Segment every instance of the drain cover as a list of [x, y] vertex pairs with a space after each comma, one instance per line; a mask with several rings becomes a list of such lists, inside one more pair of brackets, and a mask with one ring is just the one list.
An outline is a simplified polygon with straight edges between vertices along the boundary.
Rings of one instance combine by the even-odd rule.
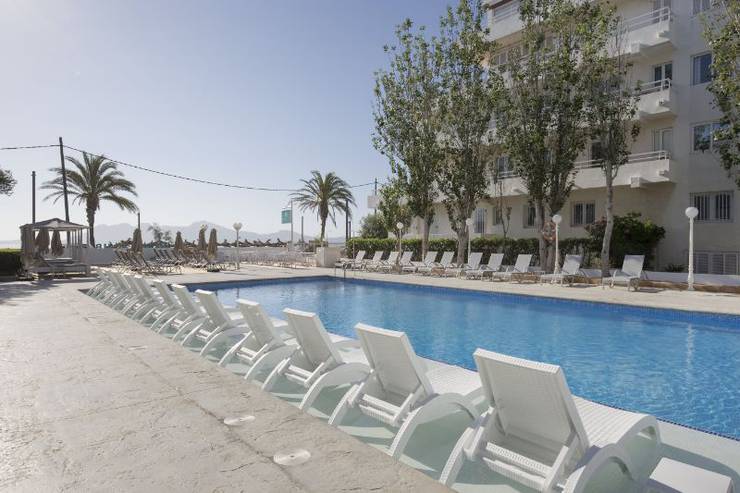
[[292, 466], [301, 464], [306, 462], [310, 459], [311, 453], [304, 449], [296, 449], [291, 451], [281, 452], [274, 455], [273, 460], [276, 464], [287, 466]]
[[244, 415], [242, 416], [228, 417], [223, 420], [224, 424], [228, 426], [239, 426], [248, 422], [255, 420], [255, 417], [252, 415]]
[[130, 346], [126, 349], [134, 351], [135, 350], [140, 350], [145, 349], [148, 347], [145, 345], [142, 345], [138, 346]]

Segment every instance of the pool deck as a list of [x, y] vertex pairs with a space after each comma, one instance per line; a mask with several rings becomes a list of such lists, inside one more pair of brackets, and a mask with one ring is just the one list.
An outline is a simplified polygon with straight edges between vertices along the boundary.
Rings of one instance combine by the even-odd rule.
[[[0, 401], [0, 490], [21, 491], [103, 490], [274, 491], [450, 491], [425, 476], [286, 403], [133, 322], [81, 293], [92, 282], [70, 281], [0, 284], [0, 369], [4, 389]], [[740, 295], [667, 291], [626, 292], [626, 288], [567, 287], [360, 273], [347, 273], [352, 277], [450, 287], [720, 313], [740, 314]], [[664, 455], [724, 473], [740, 482], [740, 442], [661, 422]], [[168, 282], [187, 283], [222, 282], [334, 274], [332, 269], [291, 269], [249, 266], [237, 272], [187, 274], [164, 277]], [[294, 466], [279, 466], [272, 461], [273, 454], [302, 447], [312, 453], [309, 462]], [[239, 427], [226, 427], [222, 419], [247, 414], [256, 418]], [[494, 487], [489, 491], [512, 491]]]

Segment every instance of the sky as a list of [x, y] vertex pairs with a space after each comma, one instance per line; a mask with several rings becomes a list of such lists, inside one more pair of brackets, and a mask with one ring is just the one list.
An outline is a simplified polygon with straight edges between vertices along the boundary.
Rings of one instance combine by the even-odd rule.
[[[154, 169], [226, 183], [293, 189], [314, 170], [333, 171], [352, 185], [387, 179], [389, 163], [371, 146], [374, 71], [388, 65], [383, 45], [394, 42], [394, 27], [407, 17], [434, 30], [449, 0], [215, 0], [211, 1], [169, 0], [0, 0], [0, 43], [3, 67], [0, 85], [0, 147], [56, 143], [61, 135], [65, 144]], [[182, 225], [205, 220], [225, 225], [241, 220], [244, 230], [267, 233], [281, 229], [280, 210], [289, 202], [289, 194], [238, 190], [186, 182], [121, 167], [137, 187], [142, 222]], [[31, 221], [31, 171], [37, 172], [37, 185], [50, 178], [49, 167], [60, 165], [58, 148], [21, 151], [0, 151], [0, 167], [12, 170], [19, 183], [12, 197], [0, 196], [0, 240], [17, 240], [18, 226]], [[104, 203], [95, 220], [99, 224], [136, 223], [136, 216]], [[37, 191], [37, 220], [64, 216], [63, 204], [43, 200], [45, 192]], [[357, 205], [353, 229], [368, 211], [366, 205], [372, 186], [355, 189]], [[84, 206], [70, 205], [70, 220], [85, 223]], [[319, 232], [316, 218], [305, 212], [306, 235]], [[343, 218], [327, 230], [332, 237], [344, 235]]]

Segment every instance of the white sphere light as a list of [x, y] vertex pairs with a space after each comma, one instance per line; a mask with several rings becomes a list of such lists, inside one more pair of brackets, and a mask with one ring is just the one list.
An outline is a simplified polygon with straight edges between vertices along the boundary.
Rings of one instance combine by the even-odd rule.
[[234, 229], [238, 231], [239, 230], [242, 228], [242, 223], [240, 222], [235, 222], [233, 225]]
[[396, 225], [397, 229], [403, 229], [404, 224], [402, 222], [398, 222]]
[[552, 216], [552, 221], [557, 225], [559, 225], [562, 221], [562, 216], [558, 214], [554, 214], [556, 215]]
[[685, 214], [687, 218], [692, 219], [696, 218], [699, 212], [697, 208], [695, 207], [689, 207], [685, 209]]
[[465, 222], [467, 226], [471, 226], [473, 223], [473, 222], [472, 218], [467, 218]]

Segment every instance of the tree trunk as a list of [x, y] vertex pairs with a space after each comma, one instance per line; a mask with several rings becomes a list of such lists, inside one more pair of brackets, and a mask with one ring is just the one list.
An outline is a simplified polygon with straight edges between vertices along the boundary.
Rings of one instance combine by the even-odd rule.
[[322, 217], [321, 221], [320, 240], [320, 246], [324, 246], [325, 236], [326, 219]]
[[420, 261], [424, 259], [427, 253], [429, 246], [430, 224], [430, 219], [431, 215], [428, 211], [422, 219], [421, 251]]
[[467, 244], [469, 232], [464, 222], [457, 235], [457, 255], [456, 259], [458, 264], [463, 264], [466, 260]]
[[606, 222], [603, 239], [601, 253], [601, 259], [602, 277], [608, 277], [610, 272], [610, 246], [614, 223], [613, 214], [613, 182], [611, 166], [608, 166], [605, 173], [606, 183]]
[[94, 249], [95, 245], [94, 231], [95, 213], [95, 209], [88, 208], [86, 211], [87, 213], [87, 218], [89, 229], [88, 237], [89, 243]]
[[540, 232], [544, 229], [545, 217], [545, 207], [543, 201], [540, 199], [535, 200], [536, 218], [538, 244], [540, 267], [540, 268], [547, 271], [548, 261], [548, 246], [546, 241]]

